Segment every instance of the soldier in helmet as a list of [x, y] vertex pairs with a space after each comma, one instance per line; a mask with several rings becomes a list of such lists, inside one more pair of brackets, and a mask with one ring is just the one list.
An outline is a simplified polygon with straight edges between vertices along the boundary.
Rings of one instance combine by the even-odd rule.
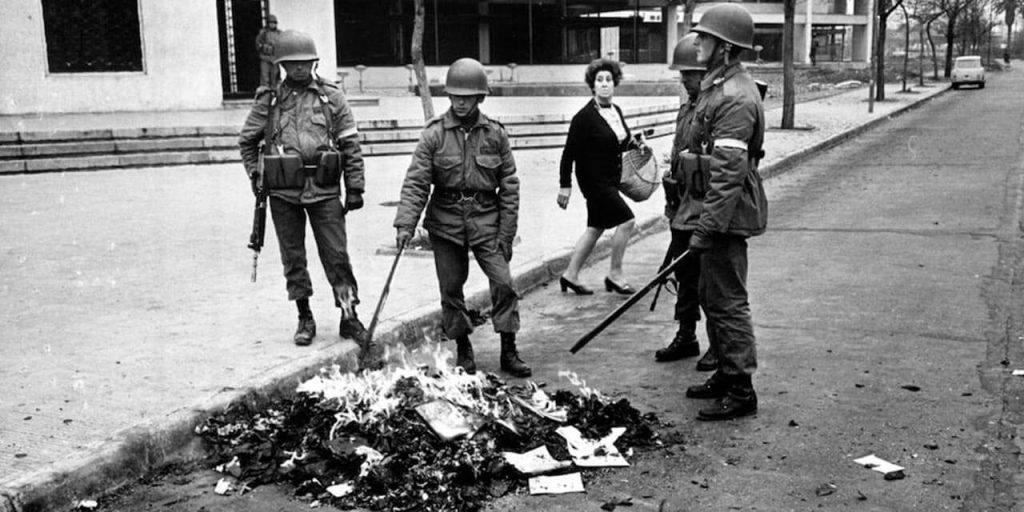
[[394, 223], [397, 246], [402, 247], [411, 239], [422, 212], [426, 208], [423, 224], [433, 250], [442, 306], [442, 329], [447, 337], [456, 341], [457, 364], [470, 374], [475, 373], [476, 365], [469, 337], [472, 327], [463, 292], [469, 269], [468, 255], [471, 251], [490, 283], [493, 328], [501, 337], [500, 368], [515, 377], [529, 377], [532, 371], [519, 357], [516, 347], [516, 333], [519, 329], [518, 294], [513, 285], [509, 264], [518, 223], [519, 181], [507, 134], [503, 126], [480, 112], [479, 107], [489, 92], [486, 73], [480, 62], [465, 57], [454, 62], [448, 69], [445, 86], [452, 107], [441, 116], [431, 120], [424, 129], [403, 183], [400, 203]]
[[700, 410], [698, 418], [704, 420], [725, 420], [752, 414], [757, 411], [757, 399], [751, 379], [757, 365], [754, 335], [746, 286], [747, 268], [747, 238], [764, 233], [767, 223], [767, 203], [757, 165], [762, 155], [765, 125], [761, 96], [755, 82], [739, 61], [740, 52], [753, 46], [754, 23], [750, 14], [736, 3], [714, 5], [704, 13], [694, 30], [698, 62], [708, 67], [702, 82], [691, 131], [689, 147], [697, 150], [703, 193], [700, 216], [689, 242], [689, 249], [700, 256], [701, 293], [718, 360], [717, 370], [704, 384], [688, 387], [686, 397], [716, 400], [713, 404]]
[[[299, 320], [294, 339], [295, 345], [310, 345], [316, 334], [316, 325], [308, 302], [313, 290], [307, 267], [305, 240], [307, 218], [311, 225], [320, 258], [333, 292], [335, 306], [341, 309], [339, 336], [364, 343], [366, 332], [355, 311], [358, 301], [358, 289], [347, 250], [346, 213], [363, 207], [364, 166], [352, 112], [339, 88], [314, 73], [318, 58], [313, 40], [308, 34], [296, 31], [283, 31], [278, 42], [275, 62], [284, 68], [287, 76], [276, 89], [260, 91], [238, 139], [243, 161], [255, 190], [266, 186], [273, 221], [280, 248], [289, 299], [296, 302]], [[261, 156], [264, 166], [260, 174], [259, 163]], [[342, 180], [344, 184], [344, 201], [342, 197]]]
[[255, 43], [260, 60], [260, 87], [275, 88], [279, 80], [279, 69], [274, 60], [276, 44], [281, 32], [278, 28], [278, 22], [276, 16], [271, 14], [267, 16], [266, 26], [260, 30], [256, 38]]
[[[678, 111], [675, 135], [670, 157], [670, 175], [664, 182], [666, 201], [665, 215], [670, 223], [671, 240], [665, 259], [666, 263], [675, 259], [685, 251], [699, 220], [704, 192], [698, 188], [700, 176], [696, 164], [696, 151], [690, 151], [691, 128], [700, 91], [700, 83], [706, 68], [704, 64], [697, 62], [697, 50], [694, 44], [697, 34], [691, 31], [679, 40], [675, 48], [670, 69], [679, 71], [681, 85], [687, 98]], [[686, 258], [676, 266], [674, 278], [677, 284], [677, 298], [674, 311], [674, 318], [679, 324], [678, 330], [668, 346], [655, 352], [655, 358], [659, 363], [697, 356], [700, 352], [696, 334], [696, 324], [700, 317], [698, 294], [698, 283], [700, 275], [700, 261], [696, 258]], [[717, 359], [713, 344], [713, 335], [708, 328], [709, 348], [697, 364], [698, 371], [711, 371], [717, 369]]]

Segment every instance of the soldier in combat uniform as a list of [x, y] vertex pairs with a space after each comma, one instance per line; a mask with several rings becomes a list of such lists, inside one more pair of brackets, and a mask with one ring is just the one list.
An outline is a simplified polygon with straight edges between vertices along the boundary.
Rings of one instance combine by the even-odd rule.
[[[358, 301], [358, 289], [347, 250], [346, 213], [363, 207], [364, 167], [353, 114], [341, 91], [332, 83], [325, 81], [314, 72], [318, 58], [313, 40], [308, 34], [296, 31], [284, 31], [279, 38], [275, 63], [284, 66], [286, 77], [276, 89], [261, 90], [242, 129], [239, 140], [243, 162], [256, 191], [258, 187], [266, 187], [275, 231], [279, 244], [289, 299], [296, 302], [299, 320], [294, 339], [295, 345], [310, 345], [316, 335], [316, 325], [308, 302], [313, 290], [307, 267], [305, 239], [307, 217], [312, 228], [321, 261], [333, 291], [335, 306], [341, 309], [339, 336], [364, 344], [366, 332], [355, 311]], [[263, 162], [262, 176], [259, 167], [260, 157]], [[344, 183], [344, 201], [342, 197], [342, 179]]]
[[519, 180], [505, 127], [480, 112], [479, 106], [489, 91], [486, 73], [482, 65], [474, 59], [462, 58], [453, 63], [447, 72], [445, 88], [452, 105], [447, 112], [426, 124], [402, 186], [401, 201], [394, 223], [397, 233], [397, 245], [402, 246], [411, 239], [422, 212], [426, 208], [424, 227], [429, 233], [441, 296], [443, 333], [457, 343], [457, 364], [470, 374], [475, 373], [476, 365], [469, 336], [472, 327], [463, 292], [469, 269], [468, 252], [472, 253], [489, 280], [494, 330], [500, 334], [501, 345], [500, 368], [515, 377], [529, 377], [532, 371], [519, 357], [516, 347], [516, 333], [519, 329], [518, 294], [514, 288], [509, 265], [518, 224]]
[[686, 397], [716, 400], [712, 405], [699, 410], [698, 420], [726, 420], [757, 412], [757, 398], [751, 380], [757, 365], [754, 334], [746, 285], [748, 264], [747, 238], [763, 234], [767, 225], [768, 207], [757, 165], [761, 157], [765, 126], [764, 113], [758, 86], [739, 61], [740, 52], [753, 47], [754, 24], [751, 15], [738, 3], [717, 4], [707, 10], [696, 27], [697, 61], [707, 65], [691, 130], [690, 148], [699, 148], [699, 167], [704, 191], [699, 219], [689, 242], [689, 249], [700, 256], [701, 293], [718, 360], [717, 370], [704, 384], [688, 387]]

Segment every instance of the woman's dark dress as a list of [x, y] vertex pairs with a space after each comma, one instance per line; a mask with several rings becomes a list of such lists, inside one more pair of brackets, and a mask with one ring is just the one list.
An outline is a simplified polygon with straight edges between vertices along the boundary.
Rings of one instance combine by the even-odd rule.
[[615, 133], [601, 115], [596, 101], [590, 100], [572, 119], [560, 164], [560, 187], [565, 188], [571, 187], [571, 173], [575, 162], [576, 178], [587, 205], [587, 226], [602, 229], [613, 228], [635, 217], [617, 189], [621, 176], [621, 155], [629, 146], [630, 132], [619, 107], [613, 104], [609, 108], [615, 109], [626, 131], [625, 140], [617, 140]]

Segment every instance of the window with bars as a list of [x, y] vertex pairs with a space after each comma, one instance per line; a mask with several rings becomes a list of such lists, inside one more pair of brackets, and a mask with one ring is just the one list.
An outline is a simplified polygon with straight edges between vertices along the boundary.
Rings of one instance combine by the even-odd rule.
[[142, 71], [143, 67], [138, 0], [42, 0], [44, 28], [49, 72], [55, 73], [110, 72]]

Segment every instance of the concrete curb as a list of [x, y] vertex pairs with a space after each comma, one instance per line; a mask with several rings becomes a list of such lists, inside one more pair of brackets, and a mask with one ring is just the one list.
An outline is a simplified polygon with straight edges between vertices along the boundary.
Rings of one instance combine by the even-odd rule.
[[[253, 382], [245, 389], [224, 390], [193, 409], [179, 410], [159, 421], [115, 433], [87, 459], [66, 461], [58, 468], [25, 476], [8, 489], [0, 490], [0, 512], [21, 512], [63, 510], [73, 508], [76, 501], [121, 488], [157, 468], [170, 462], [200, 460], [204, 454], [200, 441], [194, 434], [195, 428], [213, 414], [237, 403], [258, 407], [279, 397], [292, 394], [297, 383], [316, 374], [320, 368], [335, 364], [346, 370], [356, 371], [359, 367], [359, 351], [354, 343], [346, 341], [324, 347], [321, 358], [312, 364], [284, 364], [273, 373], [260, 376], [262, 382]], [[429, 339], [439, 339], [440, 305], [424, 305], [381, 323], [375, 345], [383, 347], [399, 343], [410, 345]], [[918, 107], [950, 90], [947, 84], [938, 91], [907, 104], [885, 116], [881, 116], [784, 157], [760, 170], [764, 179], [779, 175], [820, 151], [827, 150], [892, 118]], [[552, 256], [513, 268], [513, 275], [517, 288], [522, 292], [533, 290], [556, 278], [566, 266], [572, 251], [567, 249]], [[669, 226], [661, 215], [637, 220], [636, 239], [664, 231]], [[467, 297], [470, 307], [485, 309], [489, 303], [489, 292], [484, 290]], [[590, 261], [602, 260], [610, 251], [610, 241], [606, 238], [599, 241]]]

